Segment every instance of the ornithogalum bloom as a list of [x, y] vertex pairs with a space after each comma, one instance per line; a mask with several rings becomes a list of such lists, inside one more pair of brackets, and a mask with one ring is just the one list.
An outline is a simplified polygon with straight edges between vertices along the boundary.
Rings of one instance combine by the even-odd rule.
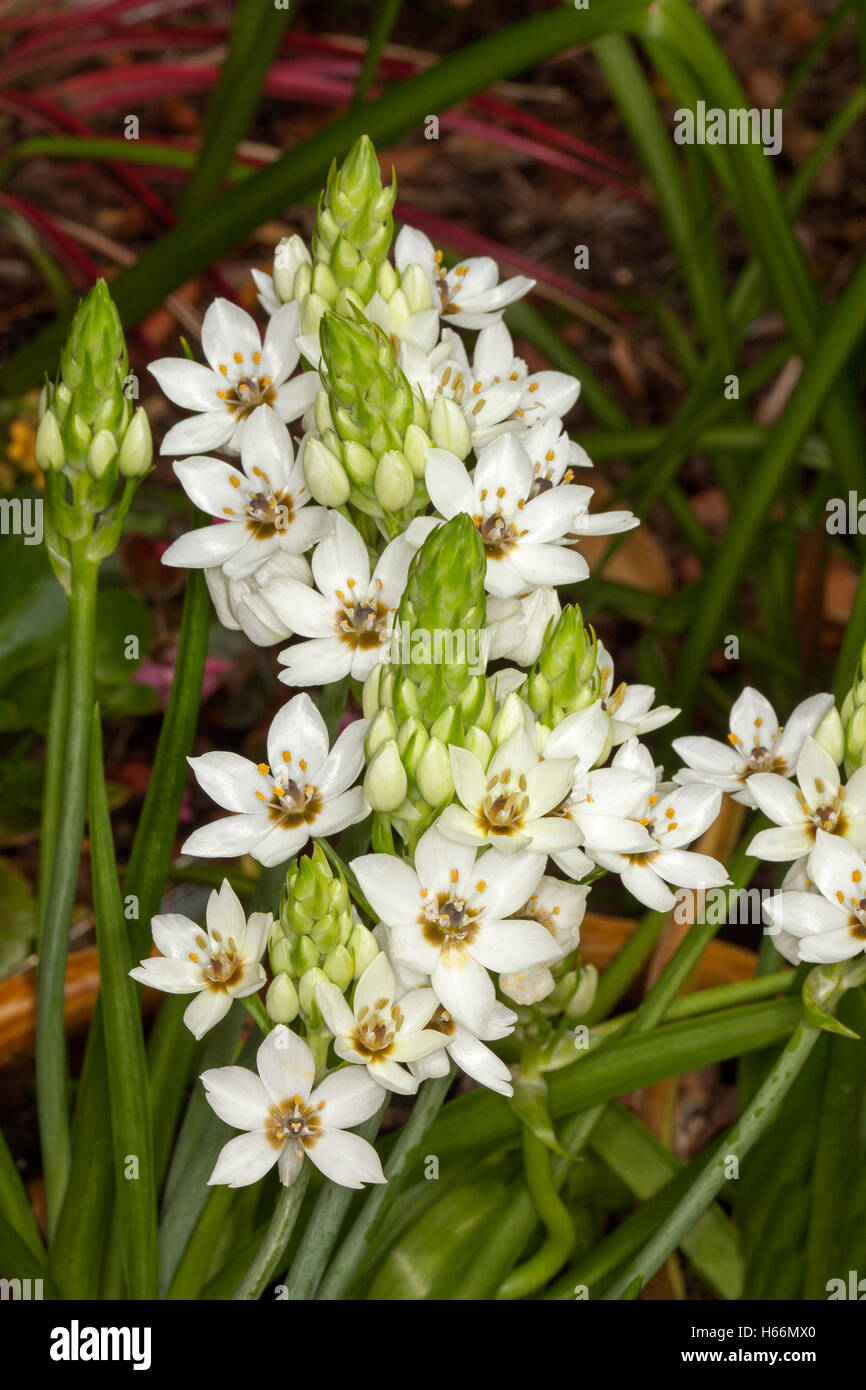
[[589, 571], [585, 559], [564, 544], [576, 514], [584, 510], [589, 489], [565, 484], [532, 497], [533, 472], [529, 455], [515, 437], [503, 434], [483, 449], [472, 476], [456, 456], [440, 448], [428, 451], [425, 476], [429, 496], [440, 515], [449, 518], [461, 512], [470, 515], [483, 541], [487, 563], [485, 586], [489, 593], [508, 598], [542, 586], [575, 583], [587, 577]]
[[277, 552], [300, 556], [330, 531], [333, 522], [326, 508], [311, 504], [301, 461], [295, 458], [288, 430], [271, 410], [260, 406], [250, 414], [241, 442], [241, 470], [217, 459], [199, 456], [174, 463], [174, 470], [188, 496], [203, 512], [220, 519], [217, 523], [187, 532], [167, 548], [162, 557], [163, 564], [188, 568], [210, 568], [221, 566], [228, 580], [247, 577]]
[[453, 1016], [440, 1004], [426, 1026], [439, 1032], [445, 1040], [445, 1051], [437, 1051], [409, 1064], [409, 1069], [419, 1081], [447, 1074], [449, 1058], [467, 1075], [483, 1086], [509, 1097], [513, 1095], [512, 1076], [509, 1068], [486, 1043], [499, 1040], [512, 1034], [518, 1015], [496, 1000], [487, 1026], [478, 1036]]
[[756, 835], [748, 847], [748, 854], [771, 861], [793, 860], [812, 851], [819, 830], [848, 839], [861, 851], [866, 847], [866, 768], [858, 769], [844, 788], [841, 784], [839, 771], [832, 757], [811, 738], [807, 738], [796, 766], [797, 785], [776, 773], [755, 773], [749, 780], [749, 790], [757, 806], [776, 825]]
[[412, 228], [404, 227], [396, 239], [394, 250], [396, 264], [403, 276], [411, 265], [419, 265], [430, 283], [434, 304], [438, 304], [441, 317], [449, 324], [464, 328], [483, 328], [499, 319], [504, 308], [529, 292], [534, 286], [535, 281], [521, 276], [500, 283], [498, 267], [489, 257], [469, 258], [448, 271], [444, 266], [441, 251], [437, 251], [426, 235]]
[[463, 844], [481, 846], [488, 844], [507, 855], [525, 849], [544, 854], [577, 846], [578, 830], [569, 818], [552, 814], [566, 798], [573, 783], [573, 757], [539, 759], [536, 741], [522, 724], [501, 744], [486, 767], [475, 753], [453, 746], [449, 749], [456, 796], [460, 803], [447, 806], [438, 823], [443, 835]]
[[448, 1012], [477, 1036], [482, 1035], [491, 1020], [496, 992], [488, 971], [514, 971], [544, 960], [550, 953], [550, 936], [539, 922], [508, 920], [539, 882], [546, 857], [527, 853], [483, 855], [477, 862], [475, 848], [447, 841], [434, 826], [417, 843], [414, 867], [393, 855], [375, 854], [358, 858], [352, 865], [368, 901], [389, 928], [393, 958], [429, 975], [435, 995]]
[[[657, 911], [667, 911], [673, 908], [676, 900], [668, 885], [699, 889], [718, 887], [729, 882], [724, 866], [708, 855], [690, 851], [684, 848], [705, 831], [717, 817], [721, 803], [721, 792], [711, 785], [693, 785], [653, 790], [647, 799], [638, 820], [652, 842], [651, 848], [625, 853], [607, 852], [588, 842], [588, 849], [599, 864], [620, 875], [624, 885], [638, 901]], [[632, 771], [645, 784], [653, 773], [652, 758], [634, 738], [622, 745], [611, 767]]]
[[153, 918], [151, 924], [153, 939], [161, 954], [143, 961], [129, 973], [133, 978], [148, 987], [175, 994], [192, 994], [196, 996], [184, 1012], [184, 1022], [196, 1038], [200, 1038], [227, 1014], [234, 999], [241, 999], [260, 990], [266, 982], [265, 970], [260, 963], [272, 924], [271, 913], [256, 912], [246, 917], [242, 906], [228, 882], [224, 880], [219, 891], [212, 892], [207, 905], [205, 928], [179, 914], [162, 914]]
[[297, 303], [284, 305], [270, 319], [263, 343], [257, 324], [245, 311], [224, 299], [216, 299], [206, 312], [202, 326], [202, 347], [207, 366], [182, 358], [162, 358], [149, 367], [166, 396], [185, 409], [198, 413], [170, 429], [162, 441], [161, 454], [191, 454], [220, 447], [238, 453], [248, 419], [258, 406], [264, 405], [285, 423], [297, 419], [313, 402], [320, 385], [317, 373], [309, 371], [289, 380], [301, 356], [295, 342], [300, 327]]
[[280, 654], [280, 662], [286, 668], [279, 678], [290, 686], [328, 684], [349, 675], [363, 681], [375, 665], [387, 655], [395, 614], [403, 591], [413, 550], [401, 536], [386, 546], [371, 576], [368, 550], [358, 530], [338, 513], [333, 513], [334, 531], [315, 550], [311, 564], [316, 588], [289, 580], [273, 584], [267, 597], [278, 618], [293, 631], [311, 640], [295, 644]]
[[[824, 963], [849, 959], [866, 950], [866, 863], [861, 853], [848, 841], [819, 829], [802, 881], [815, 886], [812, 891], [785, 888], [764, 902], [763, 909], [772, 933], [778, 932], [796, 947], [797, 958], [802, 961]], [[786, 884], [795, 877], [793, 873], [786, 877]]]
[[678, 773], [675, 780], [684, 784], [693, 782], [710, 783], [729, 793], [745, 806], [756, 806], [748, 784], [752, 774], [772, 772], [789, 778], [794, 772], [806, 738], [814, 734], [823, 717], [833, 705], [832, 694], [823, 693], [810, 697], [797, 706], [785, 726], [780, 725], [773, 707], [763, 695], [752, 687], [746, 687], [731, 708], [728, 745], [702, 736], [691, 736], [674, 740], [674, 750], [687, 766]]
[[297, 854], [311, 836], [327, 836], [363, 819], [369, 810], [360, 787], [351, 787], [363, 764], [367, 721], [359, 720], [348, 725], [330, 750], [325, 722], [307, 694], [298, 694], [279, 711], [271, 725], [267, 741], [268, 762], [256, 764], [235, 753], [214, 751], [188, 760], [200, 785], [215, 802], [234, 814], [197, 829], [185, 842], [183, 852], [207, 857], [232, 856], [249, 853], [265, 866], [277, 865]]
[[403, 1094], [415, 1094], [419, 1082], [400, 1064], [415, 1061], [445, 1047], [446, 1040], [441, 1032], [426, 1027], [438, 1003], [432, 988], [418, 987], [399, 996], [394, 972], [385, 953], [380, 951], [358, 980], [351, 1009], [340, 989], [332, 983], [319, 983], [316, 998], [325, 1023], [333, 1035], [335, 1053], [346, 1062], [364, 1065], [372, 1078], [388, 1089]]
[[349, 1067], [330, 1074], [313, 1090], [315, 1063], [308, 1045], [282, 1025], [275, 1026], [257, 1049], [257, 1075], [242, 1066], [229, 1066], [205, 1071], [201, 1078], [211, 1107], [222, 1121], [245, 1132], [223, 1146], [209, 1180], [209, 1185], [223, 1184], [236, 1188], [256, 1182], [276, 1164], [281, 1182], [287, 1187], [296, 1180], [306, 1155], [327, 1179], [345, 1187], [360, 1188], [366, 1183], [385, 1181], [378, 1155], [366, 1139], [346, 1131], [370, 1118], [380, 1106], [386, 1092], [361, 1070]]

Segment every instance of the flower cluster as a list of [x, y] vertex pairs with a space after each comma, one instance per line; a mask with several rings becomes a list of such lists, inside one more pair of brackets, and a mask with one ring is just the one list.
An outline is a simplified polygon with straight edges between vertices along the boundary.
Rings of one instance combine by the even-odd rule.
[[[640, 738], [677, 716], [646, 686], [614, 682], [612, 661], [573, 603], [561, 604], [557, 590], [587, 578], [580, 537], [621, 532], [638, 524], [630, 513], [593, 511], [593, 490], [576, 479], [591, 462], [565, 429], [580, 383], [561, 371], [533, 371], [518, 357], [501, 313], [533, 286], [522, 276], [502, 282], [494, 262], [482, 256], [448, 267], [423, 233], [405, 227], [391, 250], [394, 186], [383, 185], [373, 146], [363, 138], [327, 179], [309, 248], [295, 235], [276, 247], [272, 277], [256, 271], [260, 303], [270, 317], [264, 339], [250, 316], [222, 300], [210, 306], [201, 329], [205, 363], [165, 359], [151, 368], [167, 396], [194, 414], [170, 430], [162, 444], [187, 495], [213, 522], [173, 541], [164, 562], [203, 568], [219, 619], [260, 645], [283, 643], [281, 680], [296, 691], [271, 723], [261, 763], [215, 750], [189, 760], [200, 787], [229, 814], [193, 831], [183, 850], [205, 856], [251, 855], [265, 866], [288, 865], [279, 918], [245, 914], [227, 884], [210, 899], [206, 930], [180, 917], [154, 918], [153, 937], [161, 953], [132, 972], [146, 985], [196, 996], [185, 1017], [197, 1036], [268, 982], [261, 958], [269, 945], [268, 1033], [258, 1052], [258, 1076], [236, 1066], [204, 1073], [203, 1082], [215, 1112], [243, 1133], [225, 1146], [210, 1181], [236, 1186], [255, 1181], [276, 1162], [282, 1183], [294, 1181], [306, 1153], [327, 1177], [350, 1186], [383, 1180], [375, 1150], [348, 1130], [375, 1114], [388, 1090], [408, 1095], [455, 1064], [479, 1083], [510, 1096], [513, 1076], [496, 1045], [534, 1018], [581, 1016], [593, 978], [579, 966], [580, 931], [592, 879], [611, 872], [640, 903], [664, 912], [674, 904], [673, 887], [713, 887], [728, 882], [723, 865], [690, 847], [714, 822], [724, 790], [740, 790], [749, 771], [772, 775], [799, 754], [825, 708], [820, 701], [788, 733], [749, 743], [758, 708], [738, 711], [733, 750], [723, 758], [703, 740], [680, 740], [686, 768], [668, 782]], [[803, 766], [803, 814], [774, 787], [755, 788], [778, 812], [777, 849], [797, 848], [816, 816], [814, 767]], [[334, 745], [308, 689], [342, 682], [350, 694]], [[371, 816], [369, 849], [345, 864], [327, 839]]]

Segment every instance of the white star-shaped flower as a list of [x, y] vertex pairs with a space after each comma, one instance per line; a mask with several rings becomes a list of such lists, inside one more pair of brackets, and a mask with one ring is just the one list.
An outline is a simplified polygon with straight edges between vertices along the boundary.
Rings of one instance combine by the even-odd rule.
[[287, 648], [278, 658], [285, 669], [279, 679], [290, 686], [328, 684], [348, 675], [363, 681], [375, 665], [387, 656], [393, 624], [414, 550], [402, 536], [387, 544], [371, 576], [368, 550], [358, 530], [337, 512], [332, 513], [334, 530], [315, 550], [311, 565], [317, 588], [313, 589], [290, 579], [273, 584], [267, 598], [277, 617], [296, 633], [310, 639]]
[[[602, 850], [592, 843], [588, 847], [598, 863], [620, 876], [624, 885], [637, 900], [657, 911], [670, 911], [677, 901], [667, 885], [698, 889], [721, 887], [729, 882], [724, 866], [710, 856], [683, 848], [705, 831], [717, 817], [721, 804], [721, 791], [710, 785], [693, 784], [685, 787], [675, 786], [670, 790], [660, 787], [649, 795], [638, 820], [652, 841], [652, 847], [635, 852], [617, 853]], [[634, 739], [630, 739], [619, 749], [611, 767], [633, 771], [645, 784], [654, 773], [651, 755]]]
[[221, 565], [228, 580], [250, 576], [262, 562], [278, 552], [300, 555], [330, 532], [332, 516], [325, 507], [311, 505], [301, 460], [295, 459], [288, 431], [269, 408], [259, 407], [251, 414], [241, 441], [241, 470], [216, 458], [196, 457], [174, 463], [174, 470], [189, 498], [203, 511], [222, 520], [186, 533], [168, 547], [162, 557], [163, 564], [188, 568], [210, 568]]
[[[501, 744], [486, 767], [475, 753], [451, 745], [449, 751], [456, 796], [460, 803], [447, 806], [437, 823], [442, 834], [462, 844], [480, 846], [488, 844], [507, 855], [523, 850], [546, 854], [577, 847], [579, 839], [578, 829], [569, 817], [555, 814], [570, 792], [573, 780], [574, 758], [539, 757], [536, 737], [523, 725], [514, 730]], [[524, 718], [532, 719], [524, 705]]]
[[792, 860], [812, 852], [818, 830], [849, 839], [858, 850], [866, 849], [866, 767], [856, 770], [847, 785], [842, 788], [838, 769], [832, 757], [811, 737], [807, 737], [796, 765], [797, 786], [779, 773], [754, 773], [749, 779], [749, 791], [759, 810], [775, 823], [775, 827], [761, 832], [749, 844], [748, 853], [770, 861]]
[[795, 708], [786, 726], [780, 725], [772, 705], [760, 692], [746, 686], [732, 707], [727, 745], [704, 736], [688, 736], [674, 741], [673, 748], [687, 765], [674, 779], [683, 784], [694, 782], [710, 783], [731, 794], [736, 801], [748, 806], [755, 806], [748, 783], [754, 773], [773, 772], [789, 778], [796, 768], [806, 738], [814, 734], [819, 724], [834, 703], [832, 694], [822, 693], [808, 698]]
[[301, 355], [295, 341], [299, 330], [298, 304], [287, 304], [272, 315], [262, 343], [259, 328], [249, 314], [226, 299], [216, 299], [207, 310], [202, 325], [202, 348], [208, 366], [182, 358], [161, 358], [148, 367], [167, 397], [185, 409], [198, 412], [193, 418], [180, 422], [168, 431], [161, 444], [161, 454], [191, 454], [220, 447], [238, 453], [249, 416], [263, 404], [285, 423], [297, 419], [313, 403], [321, 384], [317, 372], [306, 372], [289, 381]]
[[[866, 863], [860, 852], [847, 840], [819, 829], [816, 833], [816, 842], [807, 862], [808, 879], [817, 891], [781, 890], [762, 904], [775, 941], [777, 934], [795, 943], [797, 959], [808, 962], [829, 963], [852, 958], [866, 949]], [[784, 952], [788, 958], [794, 953]]]
[[539, 882], [546, 857], [525, 852], [504, 856], [490, 852], [477, 861], [474, 848], [447, 841], [434, 826], [421, 837], [416, 848], [414, 867], [391, 854], [371, 854], [351, 862], [366, 899], [389, 929], [393, 957], [428, 975], [437, 998], [451, 1015], [479, 1038], [489, 1026], [495, 1002], [495, 989], [487, 970], [514, 972], [548, 957], [551, 938], [541, 923], [510, 918]]
[[[599, 698], [603, 709], [610, 719], [613, 745], [618, 745], [630, 738], [651, 732], [669, 723], [680, 713], [679, 709], [664, 705], [653, 708], [656, 688], [643, 684], [614, 683], [614, 670], [612, 658], [600, 640], [597, 645], [597, 665], [600, 681]], [[703, 778], [698, 780], [709, 781], [713, 779]]]
[[415, 1061], [445, 1047], [446, 1041], [442, 1033], [426, 1027], [439, 1003], [432, 989], [420, 987], [398, 995], [395, 973], [385, 953], [380, 951], [358, 980], [351, 1009], [341, 990], [332, 984], [322, 983], [317, 986], [316, 998], [326, 1024], [333, 1035], [335, 1052], [343, 1061], [364, 1065], [372, 1078], [388, 1089], [403, 1094], [415, 1094], [419, 1082], [400, 1064]]
[[244, 1132], [228, 1142], [221, 1151], [207, 1184], [238, 1188], [256, 1182], [277, 1163], [281, 1184], [290, 1186], [298, 1176], [306, 1155], [326, 1178], [342, 1186], [361, 1189], [365, 1183], [386, 1181], [376, 1149], [360, 1136], [346, 1131], [370, 1118], [380, 1106], [386, 1093], [364, 1072], [348, 1067], [328, 1075], [314, 1090], [315, 1063], [308, 1045], [280, 1024], [265, 1037], [257, 1052], [257, 1075], [245, 1067], [230, 1066], [209, 1070], [201, 1074], [208, 1102], [221, 1120]]
[[265, 970], [260, 962], [273, 921], [270, 913], [252, 913], [247, 921], [242, 905], [228, 882], [224, 880], [219, 891], [211, 892], [207, 905], [205, 929], [181, 914], [160, 914], [151, 920], [152, 937], [162, 955], [144, 960], [129, 972], [133, 979], [151, 988], [174, 994], [196, 994], [184, 1014], [184, 1022], [196, 1038], [200, 1038], [227, 1014], [234, 999], [241, 999], [260, 990], [266, 982]]
[[410, 227], [403, 227], [395, 242], [395, 262], [402, 276], [412, 264], [420, 266], [430, 283], [434, 300], [443, 319], [455, 326], [472, 329], [483, 328], [499, 319], [504, 308], [521, 298], [533, 288], [535, 281], [521, 276], [499, 283], [499, 268], [490, 257], [471, 258], [461, 262], [451, 270], [445, 270], [441, 251], [437, 251], [426, 235]]
[[184, 843], [183, 852], [208, 857], [234, 857], [248, 852], [264, 866], [277, 865], [297, 854], [311, 836], [325, 837], [363, 819], [370, 812], [361, 788], [352, 786], [364, 762], [363, 740], [369, 723], [365, 720], [354, 721], [340, 734], [330, 752], [326, 724], [308, 696], [302, 692], [282, 707], [271, 724], [267, 741], [268, 763], [255, 764], [234, 752], [211, 752], [187, 759], [200, 785], [219, 805], [234, 813], [196, 830]]
[[472, 518], [484, 544], [487, 563], [485, 585], [488, 592], [499, 597], [513, 597], [538, 587], [571, 584], [586, 578], [589, 572], [585, 559], [564, 543], [576, 515], [585, 505], [587, 489], [563, 484], [531, 499], [533, 477], [531, 461], [519, 441], [506, 433], [484, 447], [472, 476], [456, 456], [442, 449], [428, 450], [425, 477], [429, 496], [440, 515], [447, 519], [463, 511]]

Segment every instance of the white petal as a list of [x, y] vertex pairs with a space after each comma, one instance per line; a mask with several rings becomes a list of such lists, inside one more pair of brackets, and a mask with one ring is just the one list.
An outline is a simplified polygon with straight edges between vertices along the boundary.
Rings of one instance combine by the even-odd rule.
[[201, 338], [203, 352], [213, 370], [218, 372], [221, 366], [236, 370], [235, 353], [241, 353], [244, 360], [240, 365], [240, 376], [247, 374], [257, 374], [253, 357], [261, 348], [260, 333], [253, 319], [243, 309], [224, 298], [217, 298], [212, 302], [204, 316]]
[[223, 1147], [208, 1181], [208, 1185], [224, 1184], [233, 1188], [248, 1186], [257, 1181], [277, 1162], [279, 1151], [270, 1141], [263, 1129], [236, 1136]]
[[315, 1064], [312, 1053], [305, 1042], [283, 1025], [276, 1025], [260, 1045], [257, 1052], [257, 1068], [265, 1088], [273, 1103], [280, 1103], [297, 1095], [305, 1102], [312, 1088], [315, 1075]]
[[[328, 754], [328, 736], [324, 720], [308, 695], [301, 693], [292, 699], [277, 713], [269, 729], [267, 744], [268, 758], [274, 777], [290, 776], [302, 786], [306, 782], [316, 785], [318, 775]], [[300, 760], [306, 761], [306, 769], [299, 769]]]
[[376, 1150], [360, 1136], [341, 1129], [323, 1129], [314, 1144], [306, 1146], [307, 1155], [325, 1176], [340, 1185], [352, 1188], [361, 1188], [366, 1183], [386, 1182]]
[[272, 1102], [260, 1078], [248, 1068], [239, 1066], [226, 1066], [205, 1071], [200, 1078], [204, 1086], [209, 1104], [221, 1120], [235, 1128], [248, 1131], [263, 1128], [267, 1114]]
[[262, 802], [255, 792], [260, 791], [267, 797], [271, 790], [271, 782], [260, 773], [255, 764], [234, 752], [214, 751], [187, 759], [198, 783], [211, 799], [227, 810], [255, 814], [262, 810]]
[[183, 1019], [185, 1025], [198, 1041], [227, 1014], [233, 1001], [232, 996], [226, 991], [216, 991], [206, 987], [193, 999], [184, 1012]]
[[310, 1097], [310, 1104], [317, 1105], [324, 1100], [322, 1123], [327, 1127], [334, 1130], [351, 1128], [363, 1122], [376, 1113], [385, 1098], [383, 1089], [362, 1068], [341, 1068], [323, 1080]]
[[375, 912], [387, 925], [392, 926], [415, 921], [422, 908], [421, 887], [416, 873], [408, 864], [393, 856], [385, 854], [372, 854], [351, 860], [351, 866], [365, 896]]
[[464, 948], [446, 947], [441, 951], [432, 975], [432, 986], [439, 1000], [452, 1015], [476, 1034], [483, 1032], [490, 1018], [495, 1000], [494, 986], [487, 972]]

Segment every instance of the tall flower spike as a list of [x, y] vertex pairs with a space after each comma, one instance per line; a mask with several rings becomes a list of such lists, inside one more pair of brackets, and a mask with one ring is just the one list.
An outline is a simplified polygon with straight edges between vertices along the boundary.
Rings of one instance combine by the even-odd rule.
[[366, 742], [368, 769], [364, 790], [374, 810], [391, 815], [396, 830], [411, 843], [431, 821], [435, 810], [449, 801], [455, 791], [447, 745], [476, 747], [479, 740], [489, 756], [487, 733], [493, 713], [493, 698], [484, 673], [484, 629], [485, 625], [484, 558], [480, 538], [470, 518], [461, 513], [429, 535], [411, 563], [392, 638], [392, 662], [375, 667], [364, 686], [364, 709], [373, 719]]
[[[50, 555], [61, 582], [67, 583], [69, 552], [68, 541], [90, 535], [94, 516], [109, 507], [120, 475], [128, 481], [121, 500], [104, 518], [89, 546], [90, 557], [98, 561], [113, 550], [118, 541], [123, 519], [138, 483], [151, 466], [153, 449], [148, 419], [142, 407], [133, 410], [129, 395], [128, 356], [119, 316], [104, 280], [99, 280], [78, 306], [62, 351], [56, 382], [46, 383], [40, 404], [40, 419], [35, 442], [36, 461], [46, 474], [47, 534]], [[72, 506], [68, 504], [65, 478], [72, 486]]]

